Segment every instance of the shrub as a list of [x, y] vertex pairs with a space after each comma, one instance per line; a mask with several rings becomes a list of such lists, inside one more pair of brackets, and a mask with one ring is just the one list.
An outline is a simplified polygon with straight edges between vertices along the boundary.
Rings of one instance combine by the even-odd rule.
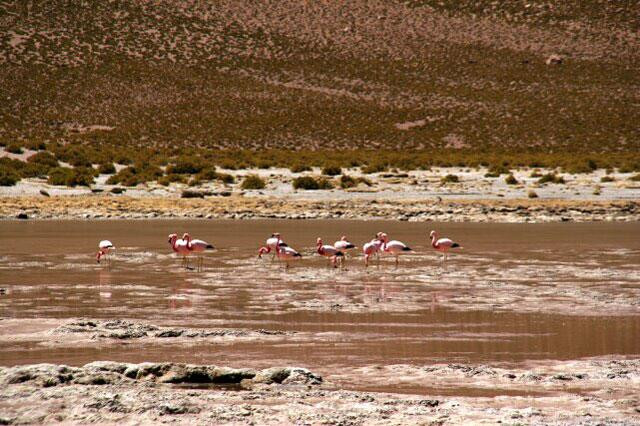
[[12, 186], [16, 184], [20, 179], [20, 177], [14, 170], [6, 168], [2, 168], [0, 171], [0, 186]]
[[447, 175], [441, 178], [441, 182], [444, 183], [458, 183], [459, 181], [459, 177], [456, 175], [451, 174], [447, 174]]
[[116, 184], [121, 184], [125, 186], [133, 186], [150, 181], [156, 180], [163, 175], [162, 170], [157, 166], [150, 164], [135, 164], [134, 166], [130, 166], [123, 169], [109, 178], [106, 183], [111, 185]]
[[490, 167], [488, 171], [484, 176], [487, 177], [498, 177], [503, 174], [510, 174], [510, 170], [506, 167], [503, 165], [495, 165]]
[[233, 175], [225, 173], [219, 173], [217, 179], [226, 184], [233, 184], [235, 181], [235, 179]]
[[27, 158], [27, 163], [32, 163], [39, 164], [53, 168], [59, 166], [59, 163], [55, 157], [55, 156], [48, 152], [39, 152]]
[[12, 143], [8, 145], [5, 148], [7, 152], [15, 154], [21, 154], [24, 152], [22, 148], [22, 146], [17, 143]]
[[381, 162], [377, 162], [369, 165], [361, 169], [363, 174], [369, 174], [381, 172], [386, 171], [388, 167], [385, 163]]
[[241, 188], [247, 190], [255, 190], [264, 189], [266, 185], [263, 179], [256, 175], [249, 175], [244, 178], [241, 184]]
[[312, 170], [311, 167], [308, 166], [300, 163], [298, 163], [291, 166], [290, 167], [290, 171], [293, 173], [299, 173]]
[[181, 198], [204, 198], [204, 194], [205, 195], [203, 192], [188, 190], [183, 190], [181, 194]]
[[75, 168], [73, 169], [65, 167], [58, 167], [52, 169], [49, 173], [48, 183], [54, 185], [74, 187], [77, 186], [89, 186], [94, 183], [93, 172], [87, 168]]
[[341, 174], [342, 172], [341, 168], [337, 166], [326, 166], [322, 169], [322, 173], [323, 175], [332, 176], [336, 176]]
[[612, 176], [607, 175], [602, 177], [601, 178], [600, 180], [602, 183], [613, 182], [615, 181], [615, 178]]
[[197, 174], [196, 178], [202, 181], [210, 181], [215, 180], [219, 178], [219, 176], [218, 172], [216, 172], [215, 166], [208, 166], [204, 168]]
[[177, 159], [174, 165], [167, 167], [167, 173], [184, 174], [195, 174], [199, 172], [205, 168], [205, 164], [201, 159], [193, 157], [183, 156]]
[[505, 179], [506, 184], [510, 185], [514, 185], [518, 184], [518, 183], [517, 179], [512, 175], [514, 174], [509, 174]]
[[315, 190], [319, 189], [318, 182], [313, 177], [307, 176], [303, 176], [294, 179], [292, 183], [294, 189]]
[[547, 183], [564, 184], [565, 182], [564, 178], [561, 176], [559, 176], [554, 173], [548, 173], [544, 175], [538, 180], [538, 183], [542, 184]]
[[344, 189], [355, 187], [357, 184], [357, 180], [347, 175], [342, 175], [340, 179], [340, 187]]
[[34, 141], [27, 143], [25, 146], [29, 149], [38, 151], [42, 151], [46, 150], [46, 145], [45, 143], [41, 141], [37, 142], [35, 141]]
[[174, 182], [185, 183], [186, 180], [184, 176], [179, 174], [169, 174], [161, 177], [157, 180], [158, 184], [165, 186], [169, 186], [169, 184]]
[[333, 184], [328, 179], [320, 177], [321, 178], [316, 178], [308, 176], [302, 176], [304, 177], [299, 177], [293, 180], [292, 184], [295, 189], [316, 190], [321, 189], [333, 189]]
[[534, 198], [538, 198], [538, 194], [533, 190], [529, 190], [528, 193], [528, 198], [532, 199]]
[[38, 163], [27, 162], [24, 167], [21, 168], [20, 173], [21, 176], [26, 178], [31, 177], [46, 177], [50, 171], [53, 167], [46, 165]]
[[117, 171], [113, 163], [109, 162], [107, 163], [102, 163], [98, 168], [98, 172], [101, 174], [113, 174]]
[[538, 171], [540, 170], [534, 170], [530, 175], [531, 178], [538, 178], [542, 176], [542, 174]]

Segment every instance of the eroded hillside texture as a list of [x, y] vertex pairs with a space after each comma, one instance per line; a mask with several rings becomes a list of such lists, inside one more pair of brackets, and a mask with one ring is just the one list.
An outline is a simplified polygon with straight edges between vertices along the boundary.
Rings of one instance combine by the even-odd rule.
[[515, 149], [566, 152], [637, 151], [640, 147], [640, 2], [591, 0], [437, 1], [331, 1], [175, 0], [155, 1], [55, 0], [45, 1], [0, 1], [0, 138], [6, 143], [14, 140], [77, 141], [98, 144], [224, 148], [344, 149], [349, 148], [414, 149]]

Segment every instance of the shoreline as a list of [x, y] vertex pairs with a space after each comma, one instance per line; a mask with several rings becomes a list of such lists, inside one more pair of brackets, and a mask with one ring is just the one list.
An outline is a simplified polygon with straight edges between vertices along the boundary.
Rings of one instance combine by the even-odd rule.
[[212, 196], [201, 199], [186, 198], [113, 196], [99, 195], [32, 196], [0, 197], [0, 220], [20, 219], [51, 220], [81, 220], [178, 219], [332, 219], [458, 222], [535, 223], [560, 222], [634, 222], [640, 220], [640, 200], [622, 200], [606, 201], [550, 199], [485, 199], [481, 200], [424, 198], [420, 199], [392, 200], [361, 199], [339, 200], [334, 199], [294, 200], [268, 196]]

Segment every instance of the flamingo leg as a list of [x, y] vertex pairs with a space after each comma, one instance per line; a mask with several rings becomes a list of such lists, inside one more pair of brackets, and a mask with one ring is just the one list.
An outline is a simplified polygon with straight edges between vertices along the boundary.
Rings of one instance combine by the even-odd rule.
[[397, 254], [395, 257], [395, 263], [396, 269], [399, 265], [399, 257]]

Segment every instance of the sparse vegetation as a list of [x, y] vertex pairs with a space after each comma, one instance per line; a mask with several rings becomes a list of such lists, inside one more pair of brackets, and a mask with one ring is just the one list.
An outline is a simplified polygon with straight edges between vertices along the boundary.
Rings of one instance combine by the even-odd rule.
[[615, 177], [608, 175], [604, 175], [606, 176], [601, 177], [600, 181], [603, 183], [612, 182], [614, 182], [616, 180]]
[[322, 173], [323, 175], [332, 176], [336, 176], [341, 174], [342, 172], [341, 168], [338, 166], [333, 165], [331, 166], [326, 166], [322, 169]]
[[94, 183], [93, 172], [87, 168], [80, 167], [76, 168], [58, 167], [51, 170], [49, 173], [48, 184], [54, 185], [74, 187], [79, 186], [90, 186]]
[[554, 173], [548, 173], [542, 176], [541, 176], [539, 180], [538, 181], [539, 184], [551, 183], [558, 184], [564, 184], [565, 182], [564, 178], [561, 176], [557, 175]]
[[241, 188], [247, 190], [257, 190], [264, 189], [266, 185], [265, 181], [257, 175], [247, 175], [243, 180], [241, 184]]
[[515, 185], [519, 183], [513, 174], [509, 174], [505, 179], [505, 183], [509, 185]]
[[13, 170], [4, 168], [0, 168], [0, 186], [12, 186], [16, 184], [20, 180], [20, 176]]
[[293, 180], [292, 184], [294, 189], [314, 190], [325, 189], [331, 189], [334, 187], [329, 180], [325, 178], [321, 177], [316, 178], [309, 176], [302, 176], [304, 177], [299, 177]]
[[116, 169], [113, 163], [109, 162], [105, 163], [103, 163], [99, 165], [98, 170], [100, 174], [108, 174], [110, 175], [116, 173]]
[[294, 173], [299, 173], [313, 170], [307, 165], [306, 165], [299, 163], [295, 163], [297, 164], [294, 164], [289, 167], [291, 172]]
[[21, 154], [24, 152], [21, 145], [20, 145], [16, 143], [12, 143], [8, 145], [7, 145], [5, 149], [7, 152], [15, 154]]
[[529, 196], [527, 197], [531, 199], [538, 198], [538, 194], [533, 190], [529, 190], [527, 195]]
[[447, 174], [447, 175], [441, 178], [441, 182], [446, 184], [447, 183], [457, 183], [459, 182], [459, 178], [457, 175], [451, 174]]

